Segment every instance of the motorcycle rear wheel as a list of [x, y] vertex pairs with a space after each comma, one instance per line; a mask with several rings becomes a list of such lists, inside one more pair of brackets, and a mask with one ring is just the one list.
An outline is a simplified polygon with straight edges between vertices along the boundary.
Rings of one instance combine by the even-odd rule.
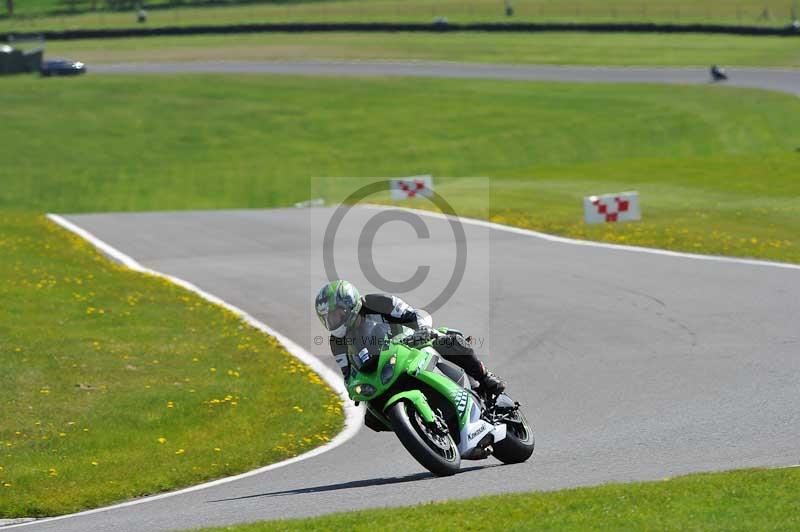
[[437, 476], [449, 476], [457, 473], [460, 468], [461, 458], [457, 447], [450, 434], [440, 435], [435, 434], [423, 421], [412, 404], [405, 401], [400, 401], [388, 409], [387, 415], [392, 425], [393, 430], [407, 451], [424, 467]]

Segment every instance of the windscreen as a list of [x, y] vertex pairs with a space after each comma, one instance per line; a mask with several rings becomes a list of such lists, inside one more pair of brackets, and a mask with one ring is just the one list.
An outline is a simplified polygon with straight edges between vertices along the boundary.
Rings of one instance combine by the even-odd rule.
[[366, 317], [358, 325], [351, 343], [348, 347], [348, 351], [351, 357], [357, 356], [365, 348], [371, 357], [378, 357], [380, 353], [387, 345], [387, 339], [391, 334], [391, 329], [389, 324]]

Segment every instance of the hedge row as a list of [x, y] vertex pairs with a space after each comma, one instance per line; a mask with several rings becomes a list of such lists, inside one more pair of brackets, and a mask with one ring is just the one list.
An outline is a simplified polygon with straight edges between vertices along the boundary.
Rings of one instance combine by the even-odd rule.
[[[441, 22], [437, 23], [282, 23], [144, 28], [94, 29], [82, 29], [58, 31], [46, 31], [39, 34], [48, 40], [67, 40], [182, 35], [255, 33], [350, 32], [554, 32], [691, 33], [724, 34], [761, 36], [800, 36], [800, 27], [795, 25], [782, 28], [704, 24], [610, 23], [468, 23], [462, 24]], [[0, 34], [0, 41], [8, 40], [9, 34]]]

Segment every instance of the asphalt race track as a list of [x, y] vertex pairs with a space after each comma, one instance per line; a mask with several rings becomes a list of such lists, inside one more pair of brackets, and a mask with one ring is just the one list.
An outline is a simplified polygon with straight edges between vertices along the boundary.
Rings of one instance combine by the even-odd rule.
[[[704, 84], [711, 82], [708, 68], [678, 68], [602, 67], [515, 65], [445, 62], [402, 61], [198, 61], [197, 62], [100, 64], [90, 67], [91, 72], [104, 74], [119, 73], [127, 74], [208, 73], [244, 73], [343, 76], [415, 76], [449, 78], [474, 78], [508, 80], [580, 82]], [[786, 92], [800, 96], [800, 69], [746, 68], [727, 68], [730, 79], [724, 85], [766, 89]]]
[[[800, 463], [800, 356], [800, 269], [714, 261], [556, 242], [481, 226], [465, 225], [468, 260], [464, 281], [434, 317], [435, 324], [454, 326], [487, 342], [481, 350], [489, 367], [509, 380], [509, 394], [522, 403], [537, 431], [537, 449], [531, 462], [505, 467], [492, 460], [463, 463], [465, 471], [451, 478], [433, 478], [404, 451], [393, 435], [362, 429], [352, 440], [326, 453], [298, 463], [222, 485], [133, 506], [26, 527], [30, 530], [168, 530], [309, 515], [516, 491], [546, 490], [614, 481], [659, 479], [685, 473], [756, 466], [784, 466]], [[148, 267], [183, 278], [245, 310], [333, 365], [326, 346], [315, 345], [313, 337], [324, 333], [313, 315], [312, 297], [324, 280], [317, 247], [331, 208], [68, 216], [72, 221]], [[406, 223], [389, 222], [378, 230], [373, 249], [377, 269], [386, 279], [405, 279], [421, 264], [432, 265], [426, 284], [405, 298], [423, 306], [451, 275], [455, 245], [449, 224], [440, 218], [423, 217], [431, 237], [420, 240]], [[359, 206], [346, 216], [336, 237], [335, 256], [338, 272], [369, 291], [357, 258], [357, 238], [366, 222], [380, 211]]]

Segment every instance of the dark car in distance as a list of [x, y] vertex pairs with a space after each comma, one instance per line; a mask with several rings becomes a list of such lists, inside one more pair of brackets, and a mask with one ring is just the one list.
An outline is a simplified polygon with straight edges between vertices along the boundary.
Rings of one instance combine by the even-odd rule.
[[41, 76], [54, 76], [75, 75], [87, 73], [85, 64], [79, 61], [75, 61], [64, 59], [52, 59], [42, 61], [40, 69]]

